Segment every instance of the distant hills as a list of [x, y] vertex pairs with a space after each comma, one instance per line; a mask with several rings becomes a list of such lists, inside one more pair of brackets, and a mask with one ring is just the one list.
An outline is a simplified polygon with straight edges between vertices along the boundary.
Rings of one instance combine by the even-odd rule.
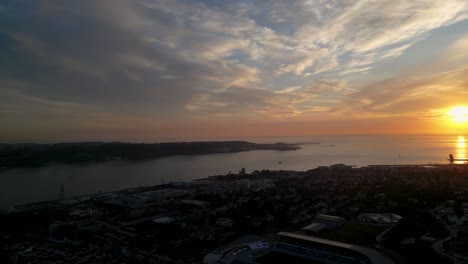
[[197, 155], [223, 153], [228, 153], [257, 150], [270, 150], [287, 151], [299, 149], [298, 145], [282, 143], [266, 144], [260, 144], [243, 141], [214, 141], [212, 142], [190, 142], [156, 143], [149, 144], [141, 143], [107, 142], [58, 143], [56, 144], [34, 144], [30, 143], [14, 144], [0, 144], [0, 168], [28, 167], [45, 165], [53, 163], [67, 163], [96, 162], [117, 159], [124, 159], [133, 160], [148, 159], [181, 155]]

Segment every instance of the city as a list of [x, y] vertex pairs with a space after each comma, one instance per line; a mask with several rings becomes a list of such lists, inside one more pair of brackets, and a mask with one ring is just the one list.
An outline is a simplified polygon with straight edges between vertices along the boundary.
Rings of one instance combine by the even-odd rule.
[[160, 0], [0, 0], [0, 264], [122, 264], [468, 264], [468, 0]]
[[[251, 245], [261, 263], [277, 263], [272, 261], [262, 262], [261, 257], [272, 258], [267, 253], [289, 251], [277, 248], [278, 240], [285, 236], [315, 237], [321, 243], [345, 243], [366, 252], [376, 252], [391, 263], [461, 263], [468, 261], [468, 167], [464, 165], [378, 165], [356, 168], [341, 163], [305, 171], [255, 171], [249, 174], [242, 168], [238, 174], [219, 175], [188, 182], [172, 182], [156, 186], [148, 186], [86, 196], [65, 198], [66, 191], [62, 185], [58, 200], [17, 206], [15, 212], [1, 214], [2, 257], [8, 262], [23, 263], [70, 263], [124, 263], [206, 263], [242, 263], [241, 254], [232, 256], [232, 249]], [[317, 263], [326, 263], [327, 257], [315, 256]]]

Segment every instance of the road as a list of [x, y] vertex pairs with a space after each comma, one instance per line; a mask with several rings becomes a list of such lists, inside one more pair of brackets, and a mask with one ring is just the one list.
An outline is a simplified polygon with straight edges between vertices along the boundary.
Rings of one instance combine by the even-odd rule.
[[443, 243], [451, 239], [451, 237], [449, 236], [440, 240], [435, 241], [432, 245], [432, 249], [437, 253], [440, 255], [449, 259], [453, 262], [455, 263], [456, 259], [456, 258], [451, 255], [445, 253], [442, 249]]

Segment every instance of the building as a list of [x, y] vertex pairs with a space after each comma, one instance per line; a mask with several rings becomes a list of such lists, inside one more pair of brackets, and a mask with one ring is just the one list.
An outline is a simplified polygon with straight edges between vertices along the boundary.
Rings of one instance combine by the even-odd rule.
[[345, 223], [345, 219], [341, 217], [329, 215], [321, 214], [319, 214], [314, 218], [313, 223], [318, 223], [326, 225], [329, 228], [333, 228], [341, 225]]
[[312, 223], [302, 228], [301, 230], [305, 231], [307, 233], [318, 233], [323, 230], [328, 228], [328, 226], [324, 224], [318, 223]]
[[389, 214], [368, 213], [362, 213], [358, 216], [358, 220], [364, 223], [386, 224], [394, 224], [398, 222], [402, 217], [399, 215], [391, 213]]
[[240, 172], [239, 170], [239, 175], [246, 175], [246, 171], [245, 168], [241, 168]]
[[190, 199], [184, 199], [180, 201], [180, 204], [193, 207], [200, 208], [207, 208], [212, 204], [209, 202], [200, 200]]
[[328, 240], [299, 234], [284, 232], [279, 232], [272, 241], [261, 241], [253, 243], [246, 243], [229, 247], [215, 251], [207, 255], [204, 260], [204, 264], [234, 264], [238, 263], [253, 264], [259, 264], [270, 263], [274, 260], [277, 263], [308, 263], [331, 264], [344, 264], [348, 263], [365, 264], [371, 264], [375, 263], [382, 264], [392, 264], [396, 263], [392, 259], [376, 250], [369, 248]]

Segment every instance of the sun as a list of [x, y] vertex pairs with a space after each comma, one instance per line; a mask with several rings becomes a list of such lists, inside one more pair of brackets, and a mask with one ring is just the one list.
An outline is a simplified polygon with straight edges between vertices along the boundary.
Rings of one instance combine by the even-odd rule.
[[468, 107], [462, 106], [455, 106], [457, 107], [452, 107], [448, 112], [448, 116], [450, 117], [453, 122], [461, 124], [464, 123], [468, 122]]

